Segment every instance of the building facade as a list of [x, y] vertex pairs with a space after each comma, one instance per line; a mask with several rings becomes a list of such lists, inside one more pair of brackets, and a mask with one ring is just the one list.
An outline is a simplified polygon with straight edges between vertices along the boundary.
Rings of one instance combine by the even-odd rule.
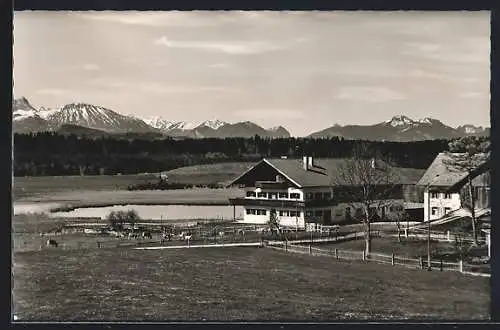
[[[439, 153], [417, 185], [424, 188], [424, 221], [430, 221], [442, 218], [452, 212], [460, 209], [465, 206], [469, 207], [469, 175], [463, 171], [459, 171], [452, 168], [450, 164], [453, 154], [447, 153]], [[479, 166], [476, 170], [471, 173], [471, 177], [475, 202], [474, 209], [484, 209], [490, 207], [490, 173], [489, 162], [485, 161], [485, 163]]]
[[[281, 227], [301, 229], [305, 228], [307, 223], [318, 223], [324, 225], [330, 225], [354, 221], [360, 207], [347, 201], [338, 200], [339, 192], [347, 188], [333, 184], [332, 176], [333, 171], [345, 160], [337, 159], [321, 159], [315, 160], [311, 157], [303, 157], [303, 159], [264, 159], [232, 181], [231, 185], [244, 187], [245, 196], [230, 199], [231, 204], [244, 206], [244, 222], [255, 224], [265, 224], [269, 222], [271, 215], [275, 216]], [[381, 219], [385, 218], [387, 213], [396, 212], [404, 209], [402, 184], [394, 201], [378, 211]], [[422, 170], [405, 169], [410, 179], [410, 183], [404, 184], [414, 184], [422, 174]]]

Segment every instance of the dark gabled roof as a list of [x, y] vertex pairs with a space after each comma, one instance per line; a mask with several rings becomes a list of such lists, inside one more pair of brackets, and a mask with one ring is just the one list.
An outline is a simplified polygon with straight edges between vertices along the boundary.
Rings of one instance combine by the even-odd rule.
[[[467, 179], [467, 173], [464, 171], [460, 171], [452, 169], [447, 163], [452, 161], [452, 155], [461, 155], [457, 153], [454, 154], [450, 153], [444, 152], [438, 154], [425, 173], [422, 177], [418, 182], [417, 185], [422, 186], [445, 187], [455, 187], [466, 179]], [[476, 176], [479, 174], [475, 174]]]
[[[319, 158], [321, 159], [314, 159], [314, 166], [306, 171], [303, 167], [303, 163], [302, 159], [264, 159], [255, 165], [254, 167], [264, 162], [268, 164], [274, 168], [288, 179], [300, 187], [311, 187], [337, 185], [342, 184], [338, 179], [338, 170], [346, 163], [347, 159]], [[424, 170], [409, 168], [404, 168], [392, 167], [395, 184], [415, 184], [423, 174]], [[233, 183], [246, 174], [252, 171], [253, 167], [233, 180]]]

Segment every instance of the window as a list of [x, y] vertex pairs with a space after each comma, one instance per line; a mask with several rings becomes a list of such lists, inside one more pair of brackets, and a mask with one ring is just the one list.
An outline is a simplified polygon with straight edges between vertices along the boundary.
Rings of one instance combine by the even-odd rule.
[[283, 198], [287, 199], [288, 197], [288, 193], [286, 192], [280, 192], [278, 196], [280, 197], [278, 198]]
[[307, 211], [306, 210], [305, 215], [309, 217], [313, 215], [313, 212], [311, 211]]
[[290, 211], [290, 217], [296, 217], [297, 216], [297, 212], [295, 211]]
[[315, 213], [316, 218], [317, 217], [322, 216], [322, 210], [316, 210]]
[[341, 209], [337, 209], [335, 212], [335, 216], [338, 217], [342, 216], [343, 214], [342, 215], [342, 210]]
[[324, 192], [323, 197], [325, 200], [330, 200], [331, 198], [331, 193], [325, 193]]
[[436, 192], [431, 192], [431, 198], [438, 198], [438, 195], [440, 195]]
[[314, 194], [312, 193], [307, 193], [306, 196], [307, 201], [308, 200], [312, 200], [314, 198]]
[[319, 193], [315, 193], [314, 198], [316, 200], [321, 200], [322, 198], [322, 194], [320, 191]]
[[247, 209], [246, 212], [247, 215], [255, 215], [257, 214], [257, 210], [255, 209]]
[[268, 198], [271, 199], [277, 199], [277, 193], [269, 193]]
[[445, 193], [444, 196], [445, 199], [451, 199], [451, 194], [449, 193]]
[[249, 197], [255, 197], [256, 195], [257, 194], [253, 191], [247, 191], [246, 196]]
[[267, 197], [267, 193], [265, 192], [259, 192], [258, 194], [257, 192], [257, 197], [261, 198], [265, 198]]
[[445, 207], [444, 212], [446, 214], [448, 214], [451, 210], [451, 208], [449, 207]]
[[290, 196], [291, 199], [300, 199], [300, 194], [298, 193], [291, 193]]
[[267, 211], [262, 209], [258, 209], [257, 211], [256, 209], [256, 214], [259, 215], [266, 215], [267, 213]]
[[288, 216], [288, 211], [279, 211], [279, 215], [282, 216]]
[[436, 207], [432, 207], [431, 210], [431, 214], [433, 215], [437, 215], [438, 213], [438, 208]]

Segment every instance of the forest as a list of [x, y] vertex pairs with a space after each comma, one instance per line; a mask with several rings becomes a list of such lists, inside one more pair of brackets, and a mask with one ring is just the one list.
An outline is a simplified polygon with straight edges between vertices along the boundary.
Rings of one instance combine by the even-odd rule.
[[241, 161], [257, 161], [264, 157], [277, 158], [285, 156], [289, 158], [299, 158], [306, 154], [321, 158], [335, 158], [350, 157], [356, 145], [363, 143], [369, 146], [370, 153], [367, 157], [375, 156], [391, 161], [398, 166], [424, 169], [428, 167], [438, 153], [448, 149], [449, 140], [433, 140], [409, 142], [376, 142], [330, 138], [326, 139], [294, 138], [273, 139], [256, 136], [251, 138], [199, 139], [175, 139], [171, 138], [155, 139], [138, 138], [128, 139], [121, 139], [110, 137], [91, 138], [74, 135], [61, 135], [51, 132], [14, 135], [14, 176], [101, 175], [155, 173], [189, 165]]

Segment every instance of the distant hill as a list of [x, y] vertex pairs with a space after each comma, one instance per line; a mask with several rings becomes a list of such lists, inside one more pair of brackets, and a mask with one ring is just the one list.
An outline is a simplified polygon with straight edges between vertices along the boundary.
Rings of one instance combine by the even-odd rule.
[[485, 136], [489, 135], [489, 128], [476, 127], [472, 125], [467, 125], [461, 126], [456, 129], [446, 125], [438, 120], [430, 118], [426, 118], [419, 120], [415, 120], [403, 115], [393, 116], [390, 120], [384, 122], [372, 125], [348, 125], [344, 126], [336, 125], [320, 131], [310, 134], [309, 137], [315, 138], [342, 137], [346, 139], [363, 139], [375, 141], [397, 141], [402, 142], [437, 139], [450, 139], [468, 135], [474, 135]]

